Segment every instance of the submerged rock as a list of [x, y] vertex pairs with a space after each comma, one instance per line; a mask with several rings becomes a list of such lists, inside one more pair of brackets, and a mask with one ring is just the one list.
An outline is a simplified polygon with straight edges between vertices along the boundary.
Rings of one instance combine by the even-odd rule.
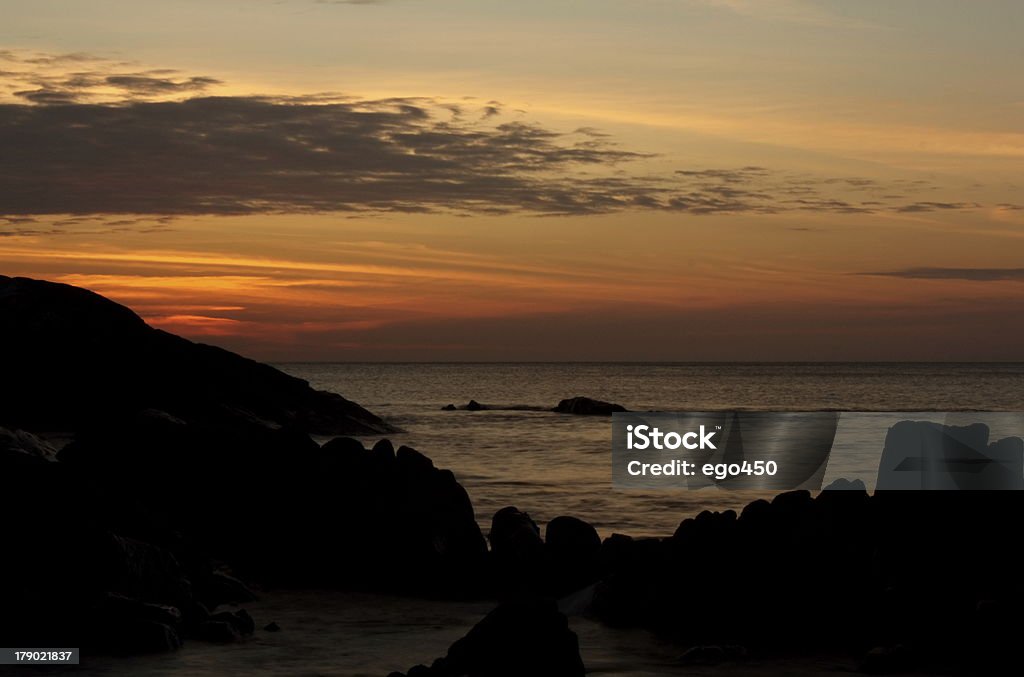
[[558, 611], [553, 601], [542, 599], [525, 599], [500, 604], [462, 638], [453, 643], [446, 656], [436, 660], [429, 668], [421, 665], [409, 670], [406, 677], [461, 677], [467, 675], [486, 677], [582, 677], [585, 673], [576, 634], [569, 629], [566, 617]]
[[623, 406], [616, 404], [584, 397], [572, 397], [574, 398], [564, 399], [559, 402], [557, 406], [552, 409], [553, 412], [577, 415], [591, 415], [610, 416], [612, 413], [628, 411]]

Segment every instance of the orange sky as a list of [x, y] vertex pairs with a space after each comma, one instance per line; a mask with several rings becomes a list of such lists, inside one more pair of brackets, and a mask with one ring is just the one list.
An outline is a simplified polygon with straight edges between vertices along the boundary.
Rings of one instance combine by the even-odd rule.
[[[157, 327], [270, 360], [637, 360], [1024, 359], [1024, 210], [1019, 182], [1024, 165], [1024, 95], [1017, 76], [1024, 57], [1006, 24], [1023, 17], [1014, 3], [980, 3], [968, 29], [956, 3], [932, 3], [927, 19], [890, 3], [694, 1], [667, 2], [524, 3], [514, 16], [496, 3], [419, 2], [337, 3], [199, 3], [96, 3], [90, 19], [44, 0], [28, 11], [12, 3], [0, 35], [0, 246], [0, 272], [80, 284], [128, 305]], [[209, 28], [232, 23], [230, 36]]]

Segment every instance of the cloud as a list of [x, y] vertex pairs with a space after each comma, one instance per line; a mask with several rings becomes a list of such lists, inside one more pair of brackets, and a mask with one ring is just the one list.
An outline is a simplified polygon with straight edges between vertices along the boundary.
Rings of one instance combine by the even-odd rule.
[[193, 77], [178, 81], [168, 78], [160, 78], [138, 74], [136, 75], [127, 75], [109, 76], [105, 78], [106, 83], [138, 95], [155, 95], [180, 92], [202, 91], [214, 85], [223, 84], [218, 79], [203, 76]]
[[960, 268], [938, 267], [916, 267], [896, 271], [859, 273], [863, 275], [897, 277], [915, 279], [942, 280], [961, 280], [985, 282], [1000, 281], [1024, 281], [1024, 268]]
[[620, 148], [606, 133], [586, 127], [566, 132], [535, 123], [507, 119], [498, 100], [475, 106], [427, 97], [367, 99], [331, 94], [296, 96], [210, 96], [206, 91], [223, 83], [218, 79], [76, 55], [53, 56], [7, 51], [0, 56], [17, 70], [0, 73], [17, 98], [0, 103], [0, 218], [61, 214], [73, 217], [126, 216], [131, 218], [209, 214], [382, 212], [488, 214], [582, 215], [632, 210], [659, 210], [697, 215], [808, 212], [855, 214], [973, 208], [975, 203], [914, 201], [916, 195], [933, 187], [918, 180], [882, 182], [862, 177], [824, 177], [786, 173], [759, 166], [681, 169], [675, 172], [645, 173], [647, 153]]
[[924, 201], [900, 206], [896, 211], [910, 213], [936, 211], [945, 210], [961, 210], [982, 207], [977, 203], [951, 202], [944, 202]]
[[439, 121], [422, 101], [396, 99], [310, 105], [257, 97], [204, 97], [179, 101], [109, 105], [59, 103], [39, 106], [0, 104], [0, 173], [5, 189], [0, 196], [0, 214], [237, 214], [280, 211], [285, 212], [374, 210], [408, 212], [448, 210], [486, 212], [590, 213], [628, 206], [634, 196], [652, 192], [648, 186], [626, 180], [589, 179], [572, 173], [579, 166], [608, 167], [645, 156], [606, 144], [598, 145], [533, 124], [510, 122], [487, 128]]
[[0, 62], [5, 62], [11, 66], [0, 71], [0, 82], [5, 82], [15, 99], [46, 105], [95, 102], [123, 102], [125, 98], [134, 99], [173, 98], [205, 91], [223, 83], [218, 79], [207, 76], [183, 76], [174, 69], [159, 69], [139, 70], [137, 64], [116, 61], [79, 53], [49, 55], [22, 50], [0, 50]]

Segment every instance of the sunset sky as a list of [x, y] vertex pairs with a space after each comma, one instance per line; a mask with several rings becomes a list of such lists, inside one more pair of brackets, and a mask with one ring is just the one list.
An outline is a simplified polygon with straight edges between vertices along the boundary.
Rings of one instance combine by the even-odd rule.
[[1024, 6], [1019, 0], [591, 0], [585, 1], [324, 0], [0, 1], [0, 272], [83, 285], [131, 307], [155, 326], [267, 360], [1015, 360], [1024, 358]]

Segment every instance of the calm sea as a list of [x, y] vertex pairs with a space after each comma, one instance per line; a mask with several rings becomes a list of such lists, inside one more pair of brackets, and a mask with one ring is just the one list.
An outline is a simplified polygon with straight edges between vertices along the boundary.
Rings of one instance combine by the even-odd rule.
[[[558, 415], [545, 410], [576, 394], [619, 403], [632, 410], [699, 411], [719, 410], [968, 411], [1024, 411], [1024, 364], [830, 363], [826, 364], [450, 363], [290, 363], [276, 366], [322, 389], [339, 392], [406, 431], [388, 436], [396, 443], [413, 446], [453, 472], [468, 491], [485, 534], [494, 511], [513, 504], [542, 524], [559, 515], [572, 514], [593, 523], [603, 534], [670, 535], [681, 520], [703, 509], [739, 508], [757, 496], [714, 489], [695, 491], [624, 491], [611, 488], [609, 418]], [[866, 464], [875, 464], [889, 421], [875, 423], [855, 417], [861, 427], [843, 437], [857, 442], [834, 450], [825, 479], [853, 475], [858, 453], [872, 456]], [[441, 411], [445, 404], [465, 405], [471, 398], [491, 408], [485, 411]]]

